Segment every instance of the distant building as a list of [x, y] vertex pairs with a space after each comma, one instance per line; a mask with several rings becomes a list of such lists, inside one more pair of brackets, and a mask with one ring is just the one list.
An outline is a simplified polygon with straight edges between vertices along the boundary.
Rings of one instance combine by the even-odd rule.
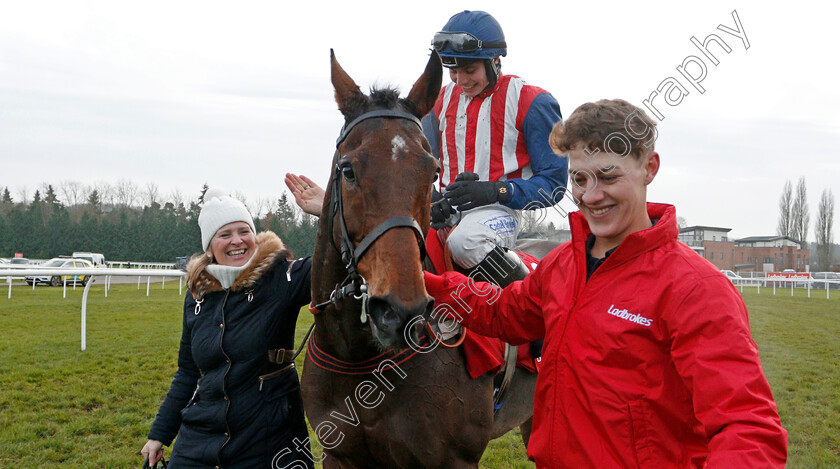
[[810, 251], [800, 249], [800, 243], [796, 240], [788, 237], [774, 236], [756, 236], [730, 241], [728, 235], [732, 228], [701, 226], [691, 226], [680, 229], [679, 240], [720, 269], [747, 272], [779, 272], [785, 269], [793, 269], [797, 271], [807, 271], [810, 259]]
[[779, 272], [785, 269], [793, 269], [800, 272], [809, 270], [810, 258], [810, 251], [800, 249], [801, 243], [797, 240], [789, 237], [777, 236], [756, 236], [735, 240], [735, 260], [746, 266], [752, 265], [752, 269], [743, 269], [760, 272]]
[[678, 239], [690, 247], [702, 257], [708, 260], [720, 269], [736, 270], [733, 268], [734, 250], [734, 243], [730, 242], [728, 238], [728, 234], [732, 229], [728, 228], [705, 226], [691, 226], [680, 229]]

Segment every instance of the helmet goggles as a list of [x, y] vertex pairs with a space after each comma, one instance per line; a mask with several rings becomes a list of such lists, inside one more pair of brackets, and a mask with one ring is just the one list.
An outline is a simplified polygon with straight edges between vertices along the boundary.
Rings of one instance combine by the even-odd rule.
[[437, 52], [442, 56], [446, 55], [447, 50], [457, 53], [472, 53], [482, 49], [506, 48], [506, 41], [482, 41], [472, 34], [467, 32], [452, 32], [442, 31], [435, 34], [433, 38], [432, 45]]

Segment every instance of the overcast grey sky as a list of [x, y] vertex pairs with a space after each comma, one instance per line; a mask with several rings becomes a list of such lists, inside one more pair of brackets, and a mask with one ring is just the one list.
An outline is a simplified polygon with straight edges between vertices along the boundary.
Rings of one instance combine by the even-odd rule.
[[[649, 200], [673, 203], [690, 224], [730, 227], [734, 237], [775, 234], [779, 193], [786, 179], [806, 178], [812, 219], [822, 190], [832, 186], [838, 198], [840, 131], [836, 22], [839, 8], [828, 2], [637, 2], [546, 2], [454, 1], [391, 2], [362, 0], [330, 6], [322, 2], [130, 2], [2, 2], [0, 25], [0, 187], [8, 186], [15, 200], [25, 187], [30, 196], [44, 183], [79, 182], [83, 184], [130, 179], [140, 186], [155, 182], [164, 197], [177, 188], [193, 199], [205, 182], [240, 191], [253, 203], [259, 198], [276, 199], [282, 193], [284, 172], [304, 173], [325, 184], [335, 138], [342, 124], [329, 80], [329, 49], [333, 47], [341, 64], [364, 90], [374, 84], [397, 84], [406, 94], [428, 61], [430, 39], [456, 11], [482, 8], [495, 16], [504, 28], [509, 48], [502, 68], [552, 92], [566, 117], [583, 102], [620, 97], [639, 105], [669, 76], [678, 79], [688, 92], [677, 106], [666, 105], [661, 94], [651, 102], [662, 113], [657, 144], [663, 168], [649, 190]], [[675, 69], [689, 56], [699, 56], [708, 69], [701, 94]], [[709, 46], [720, 63], [714, 66], [689, 40], [693, 36], [702, 41], [713, 32], [727, 43], [731, 53]], [[717, 29], [719, 24], [736, 29], [732, 11], [736, 10], [750, 49], [736, 36]]]

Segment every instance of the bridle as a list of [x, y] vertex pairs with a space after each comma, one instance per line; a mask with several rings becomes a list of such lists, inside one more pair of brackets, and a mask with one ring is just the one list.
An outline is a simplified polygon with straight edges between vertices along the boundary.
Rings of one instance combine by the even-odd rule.
[[[426, 256], [425, 236], [418, 222], [412, 216], [396, 216], [386, 219], [367, 234], [358, 245], [354, 246], [348, 232], [344, 212], [342, 192], [342, 169], [338, 162], [340, 155], [340, 146], [355, 126], [368, 119], [379, 118], [404, 119], [412, 122], [422, 129], [419, 119], [410, 113], [392, 109], [368, 111], [344, 126], [336, 142], [336, 151], [333, 162], [334, 170], [330, 188], [331, 194], [329, 209], [328, 227], [329, 239], [339, 253], [347, 275], [342, 283], [336, 285], [328, 300], [310, 307], [310, 311], [317, 314], [330, 304], [338, 305], [341, 300], [351, 297], [362, 302], [361, 323], [367, 322], [367, 309], [369, 297], [367, 280], [358, 272], [358, 265], [365, 253], [383, 235], [393, 228], [410, 228], [414, 230], [420, 251], [421, 262]], [[340, 228], [339, 239], [339, 246], [336, 245], [333, 233], [333, 226], [336, 217]]]

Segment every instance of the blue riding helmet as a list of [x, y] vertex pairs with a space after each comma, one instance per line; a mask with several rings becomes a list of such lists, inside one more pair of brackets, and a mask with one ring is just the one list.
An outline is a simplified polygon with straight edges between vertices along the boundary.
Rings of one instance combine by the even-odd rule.
[[441, 31], [435, 34], [432, 45], [441, 58], [443, 65], [449, 67], [456, 67], [477, 60], [487, 60], [506, 55], [507, 50], [504, 33], [499, 23], [488, 13], [481, 11], [472, 11], [466, 10], [451, 17]]

